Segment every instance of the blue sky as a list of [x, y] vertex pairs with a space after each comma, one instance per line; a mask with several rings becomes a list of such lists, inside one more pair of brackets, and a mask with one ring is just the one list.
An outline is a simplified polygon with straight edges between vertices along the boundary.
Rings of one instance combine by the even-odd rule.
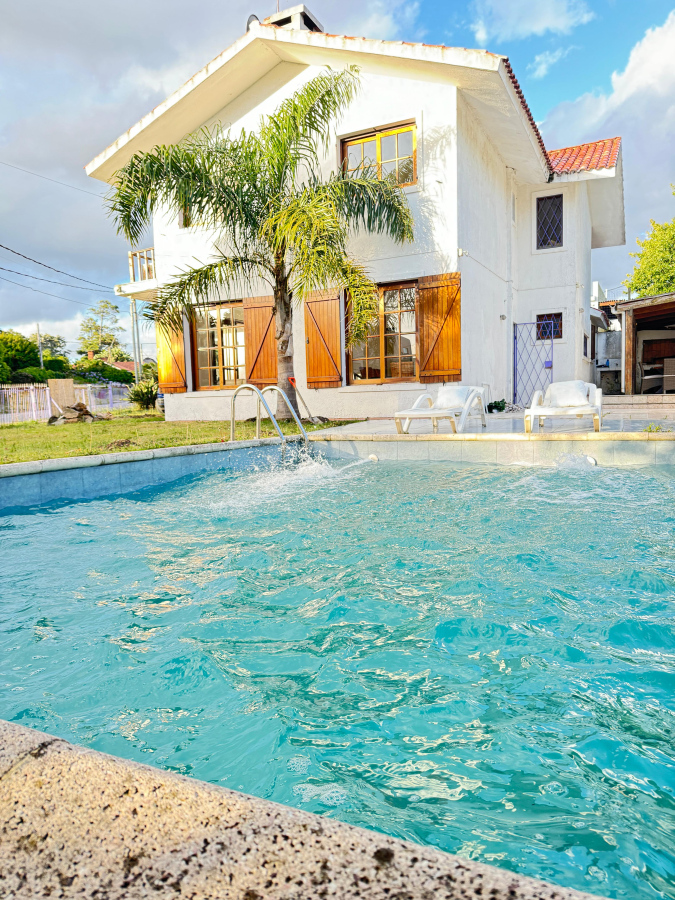
[[[308, 4], [329, 32], [481, 48], [508, 55], [549, 149], [620, 134], [624, 142], [627, 247], [593, 251], [593, 274], [607, 287], [618, 285], [633, 265], [628, 254], [653, 218], [661, 222], [675, 217], [675, 201], [668, 186], [675, 178], [675, 2], [614, 0], [470, 0], [466, 2], [433, 0], [309, 0]], [[184, 0], [116, 0], [108, 4], [92, 4], [83, 0], [26, 0], [4, 6], [0, 43], [0, 162], [20, 166], [96, 194], [104, 189], [84, 175], [83, 166], [135, 121], [243, 33], [247, 16], [253, 11], [261, 18], [276, 10], [275, 0], [193, 0], [187, 16]], [[34, 177], [0, 164], [0, 242], [38, 260], [105, 285], [126, 280], [126, 247], [106, 217], [99, 199]], [[0, 276], [58, 295], [49, 297], [0, 281], [0, 328], [12, 327], [27, 333], [38, 319], [44, 331], [59, 332], [74, 342], [83, 312], [102, 295], [33, 281], [0, 270]], [[0, 249], [0, 266], [47, 277], [60, 278]], [[151, 349], [152, 334], [144, 337]]]

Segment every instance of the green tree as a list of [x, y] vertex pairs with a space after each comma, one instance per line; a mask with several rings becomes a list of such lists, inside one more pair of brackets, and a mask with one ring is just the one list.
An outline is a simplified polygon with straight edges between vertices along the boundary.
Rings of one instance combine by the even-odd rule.
[[81, 321], [79, 339], [79, 351], [83, 356], [89, 352], [94, 352], [95, 358], [104, 359], [109, 362], [116, 361], [114, 354], [118, 352], [123, 352], [118, 339], [123, 330], [119, 325], [119, 307], [108, 300], [102, 299], [88, 311], [88, 315]]
[[[54, 357], [65, 357], [67, 344], [66, 339], [59, 335], [41, 334], [40, 339], [42, 344], [43, 356], [48, 354]], [[38, 338], [37, 331], [29, 336], [29, 340], [38, 346]]]
[[[181, 329], [184, 315], [193, 321], [196, 309], [219, 297], [234, 299], [245, 291], [260, 290], [260, 281], [266, 282], [273, 292], [279, 385], [297, 409], [293, 378], [293, 305], [302, 303], [308, 292], [331, 287], [346, 289], [349, 300], [350, 343], [364, 337], [376, 310], [377, 289], [367, 272], [347, 251], [348, 237], [359, 230], [387, 234], [400, 244], [413, 239], [412, 217], [403, 191], [389, 180], [380, 180], [375, 165], [350, 173], [340, 170], [325, 178], [321, 170], [320, 150], [330, 149], [332, 126], [353, 100], [359, 86], [358, 71], [354, 68], [339, 72], [328, 70], [305, 84], [270, 115], [261, 119], [257, 130], [234, 136], [216, 129], [192, 135], [179, 144], [136, 154], [117, 174], [108, 205], [119, 230], [135, 245], [157, 209], [166, 207], [177, 217], [185, 214], [218, 234], [214, 243], [216, 258], [205, 264], [188, 269], [162, 287], [146, 313], [164, 330]], [[290, 413], [281, 401], [277, 406], [279, 418], [288, 418]]]
[[[629, 254], [638, 260], [633, 271], [623, 283], [634, 294], [644, 297], [666, 293], [675, 292], [675, 218], [672, 221], [660, 224], [651, 219], [651, 231], [644, 240], [636, 239], [641, 251]], [[671, 186], [675, 196], [675, 187]]]
[[8, 383], [11, 375], [11, 371], [4, 359], [3, 349], [0, 345], [0, 384], [4, 384]]
[[27, 367], [39, 367], [40, 363], [37, 345], [23, 335], [12, 330], [0, 332], [0, 353], [4, 362], [9, 368], [11, 373]]

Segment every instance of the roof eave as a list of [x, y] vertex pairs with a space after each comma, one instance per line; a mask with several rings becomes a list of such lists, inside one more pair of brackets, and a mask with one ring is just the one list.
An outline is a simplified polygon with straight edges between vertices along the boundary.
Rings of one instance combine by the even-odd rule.
[[[290, 31], [271, 26], [253, 24], [250, 30], [127, 131], [86, 166], [85, 171], [90, 176], [109, 183], [135, 151], [150, 149], [159, 143], [171, 143], [194, 130], [219, 110], [211, 108], [205, 111], [202, 121], [197, 123], [197, 106], [200, 101], [205, 107], [209, 97], [218, 96], [221, 110], [229, 100], [213, 89], [213, 81], [230, 88], [237, 86], [232, 92], [235, 97], [265, 73], [265, 65], [269, 68], [283, 60], [311, 65], [320, 63], [319, 56], [324, 52], [362, 55], [370, 58], [395, 59], [398, 67], [425, 65], [455, 67], [457, 88], [471, 95], [471, 71], [489, 73], [499, 78], [523, 127], [509, 125], [522, 154], [527, 157], [522, 180], [547, 181], [551, 168], [541, 138], [507, 58], [485, 51], [401, 42], [380, 41], [305, 31]], [[163, 135], [174, 139], [161, 140]]]

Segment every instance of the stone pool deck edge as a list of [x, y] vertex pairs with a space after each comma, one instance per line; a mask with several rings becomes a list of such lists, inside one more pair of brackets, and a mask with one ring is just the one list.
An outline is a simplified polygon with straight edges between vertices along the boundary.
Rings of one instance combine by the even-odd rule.
[[538, 466], [555, 466], [562, 456], [591, 457], [600, 466], [642, 466], [675, 465], [675, 433], [641, 432], [556, 432], [527, 434], [515, 433], [416, 434], [412, 435], [384, 434], [355, 434], [333, 431], [326, 433], [314, 433], [311, 437], [312, 442], [318, 444], [327, 458], [352, 459], [366, 459], [373, 454], [380, 460], [454, 462], [482, 464]]
[[130, 898], [176, 896], [237, 900], [307, 900], [313, 898], [437, 900], [592, 900], [592, 895], [546, 883], [302, 811], [71, 744], [59, 738], [0, 720], [0, 869], [5, 897], [32, 898], [36, 896]]

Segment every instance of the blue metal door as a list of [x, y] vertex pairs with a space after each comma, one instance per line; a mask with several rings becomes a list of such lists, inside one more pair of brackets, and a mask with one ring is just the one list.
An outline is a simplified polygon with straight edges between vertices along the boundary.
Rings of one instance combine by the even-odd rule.
[[529, 323], [514, 324], [514, 404], [525, 407], [530, 405], [534, 392], [538, 390], [544, 391], [553, 380], [553, 324], [549, 322], [531, 322]]

